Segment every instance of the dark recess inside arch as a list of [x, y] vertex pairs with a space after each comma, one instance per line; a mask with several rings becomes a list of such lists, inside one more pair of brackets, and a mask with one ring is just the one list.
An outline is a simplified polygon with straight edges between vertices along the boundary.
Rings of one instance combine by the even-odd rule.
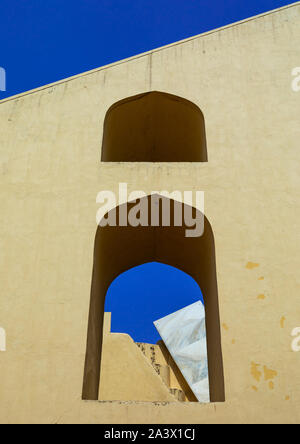
[[165, 93], [153, 91], [121, 100], [110, 107], [105, 117], [101, 160], [105, 162], [207, 162], [207, 149], [204, 117], [198, 106], [191, 102], [180, 97]]
[[[110, 285], [117, 276], [135, 266], [154, 261], [173, 266], [185, 272], [195, 279], [203, 292], [206, 316], [206, 328], [208, 352], [208, 362], [211, 402], [225, 402], [225, 395], [222, 353], [216, 267], [214, 238], [211, 226], [206, 218], [204, 224], [204, 234], [200, 237], [185, 237], [186, 226], [174, 226], [174, 220], [171, 216], [171, 225], [167, 227], [162, 226], [150, 227], [112, 226], [98, 227], [96, 235], [94, 251], [94, 259], [89, 316], [85, 366], [82, 398], [86, 400], [97, 400], [99, 388], [104, 310], [106, 293]], [[179, 203], [169, 199], [171, 209], [170, 214], [174, 215], [174, 206]], [[149, 220], [151, 220], [151, 200], [149, 196], [144, 198], [148, 200]], [[127, 209], [128, 213], [135, 204], [129, 203]], [[115, 209], [118, 218], [121, 207]], [[161, 200], [168, 199], [162, 196]]]

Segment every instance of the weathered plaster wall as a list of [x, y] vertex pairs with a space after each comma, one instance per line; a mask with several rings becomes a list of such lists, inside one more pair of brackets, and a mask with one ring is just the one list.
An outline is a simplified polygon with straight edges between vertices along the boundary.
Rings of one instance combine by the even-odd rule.
[[[300, 422], [300, 353], [292, 352], [290, 331], [300, 324], [299, 293], [299, 186], [300, 94], [291, 90], [291, 69], [300, 65], [300, 3], [294, 6], [168, 47], [155, 52], [5, 101], [0, 104], [0, 283], [0, 324], [7, 332], [7, 352], [0, 352], [0, 422], [116, 422], [170, 423], [177, 422]], [[226, 391], [226, 402], [222, 404], [173, 403], [169, 404], [84, 402], [81, 397], [95, 231], [96, 194], [103, 189], [117, 190], [120, 181], [127, 182], [130, 190], [205, 190], [206, 213], [215, 233]], [[196, 103], [205, 115], [209, 160], [207, 164], [99, 164], [103, 121], [106, 110], [117, 100], [150, 90], [160, 90], [184, 97]]]
[[155, 402], [159, 401], [164, 402], [175, 402], [175, 399], [170, 392], [168, 387], [163, 382], [161, 377], [156, 373], [154, 369], [129, 335], [115, 333], [105, 334], [103, 340], [103, 352], [101, 364], [101, 376], [99, 394], [99, 399], [108, 401], [117, 400], [130, 400]]
[[162, 340], [158, 344], [140, 343], [135, 343], [130, 335], [121, 333], [111, 333], [111, 313], [107, 312], [104, 315], [101, 367], [98, 399], [102, 401], [122, 400], [160, 402], [198, 402], [196, 398], [170, 354]]

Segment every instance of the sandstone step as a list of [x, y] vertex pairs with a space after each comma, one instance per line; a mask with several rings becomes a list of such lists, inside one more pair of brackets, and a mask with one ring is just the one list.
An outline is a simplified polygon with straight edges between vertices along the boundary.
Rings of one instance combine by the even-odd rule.
[[155, 364], [168, 365], [168, 363], [159, 345], [150, 344], [146, 343], [136, 343], [137, 345], [148, 359], [149, 359], [152, 364]]
[[142, 342], [136, 342], [136, 344], [157, 373], [158, 373], [165, 385], [169, 388], [171, 393], [177, 401], [184, 402], [196, 402], [197, 400], [194, 395], [169, 352], [163, 341], [158, 341], [158, 344], [149, 344]]
[[169, 388], [170, 392], [178, 402], [183, 402], [187, 400], [184, 391], [182, 390], [182, 386], [178, 380], [177, 376], [174, 372], [173, 365], [173, 360], [167, 349], [161, 340], [157, 345], [145, 343], [136, 343], [136, 344], [144, 355], [148, 360], [161, 378], [165, 385]]
[[167, 348], [162, 340], [161, 340], [156, 344], [159, 348], [161, 353], [164, 357], [165, 363], [169, 366], [170, 370], [170, 387], [182, 390], [182, 376]]
[[157, 342], [157, 343], [164, 357], [165, 363], [166, 361], [170, 369], [170, 387], [182, 391], [185, 395], [185, 401], [190, 402], [197, 402], [197, 399], [186, 381], [177, 365], [173, 359], [167, 348], [162, 340]]
[[175, 388], [170, 388], [170, 392], [177, 400], [181, 402], [185, 402], [186, 400], [186, 398], [184, 392], [182, 390]]
[[165, 365], [157, 364], [152, 364], [157, 373], [158, 373], [167, 387], [170, 388], [170, 370], [169, 366]]

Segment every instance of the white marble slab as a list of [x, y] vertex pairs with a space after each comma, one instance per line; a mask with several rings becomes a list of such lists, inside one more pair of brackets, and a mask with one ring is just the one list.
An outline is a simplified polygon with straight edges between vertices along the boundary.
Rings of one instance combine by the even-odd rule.
[[206, 403], [210, 403], [208, 369], [206, 333], [205, 316], [204, 307], [202, 301], [197, 302], [171, 314], [154, 322], [154, 324], [170, 353], [199, 402]]

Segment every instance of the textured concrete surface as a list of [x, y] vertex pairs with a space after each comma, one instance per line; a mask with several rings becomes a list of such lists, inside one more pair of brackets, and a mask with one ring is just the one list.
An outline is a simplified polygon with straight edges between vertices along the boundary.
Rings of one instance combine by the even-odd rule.
[[[0, 352], [0, 423], [98, 423], [156, 423], [277, 422], [294, 423], [300, 421], [300, 354], [291, 350], [291, 331], [300, 324], [299, 295], [299, 234], [300, 94], [292, 90], [291, 70], [300, 65], [300, 7], [299, 3], [290, 7], [173, 45], [0, 103], [0, 282], [0, 324], [7, 332], [7, 352]], [[215, 234], [226, 392], [226, 402], [221, 404], [84, 402], [81, 398], [95, 231], [96, 194], [103, 189], [116, 191], [120, 181], [127, 182], [130, 190], [205, 190], [206, 212]], [[158, 90], [181, 96], [196, 103], [203, 112], [206, 123], [208, 164], [100, 164], [102, 128], [106, 111], [115, 101], [150, 90]]]

